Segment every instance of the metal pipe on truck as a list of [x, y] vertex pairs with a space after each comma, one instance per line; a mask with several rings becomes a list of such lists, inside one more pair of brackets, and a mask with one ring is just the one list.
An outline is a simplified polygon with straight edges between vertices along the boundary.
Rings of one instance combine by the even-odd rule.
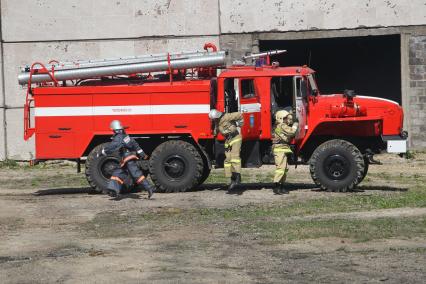
[[[78, 64], [73, 66], [69, 64], [63, 65], [58, 64], [58, 69], [53, 70], [55, 79], [59, 81], [95, 78], [104, 76], [127, 75], [138, 73], [144, 73], [164, 71], [171, 69], [185, 69], [201, 67], [210, 67], [225, 66], [226, 54], [223, 50], [218, 52], [206, 52], [182, 54], [170, 54], [170, 64], [166, 54], [166, 58], [154, 57], [145, 57], [117, 60], [89, 62], [86, 61], [79, 66]], [[31, 78], [31, 83], [36, 83], [51, 82], [52, 80], [48, 73], [34, 73]], [[18, 81], [20, 85], [27, 85], [30, 75], [29, 69], [18, 75]]]

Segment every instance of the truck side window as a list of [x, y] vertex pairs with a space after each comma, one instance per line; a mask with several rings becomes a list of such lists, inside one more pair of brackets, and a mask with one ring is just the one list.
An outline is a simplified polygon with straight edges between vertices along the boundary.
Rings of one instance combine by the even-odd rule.
[[296, 80], [296, 85], [295, 83], [296, 91], [296, 96], [299, 98], [306, 98], [308, 94], [307, 86], [307, 82], [304, 78], [300, 77], [297, 77]]
[[257, 96], [255, 95], [254, 80], [252, 79], [247, 79], [245, 80], [241, 80], [241, 92], [242, 98], [251, 98]]
[[231, 78], [226, 78], [224, 84], [224, 88], [225, 95], [224, 93], [225, 103], [225, 112], [229, 113], [239, 111], [239, 104], [237, 95], [238, 87], [237, 83], [234, 82], [238, 82], [237, 79]]

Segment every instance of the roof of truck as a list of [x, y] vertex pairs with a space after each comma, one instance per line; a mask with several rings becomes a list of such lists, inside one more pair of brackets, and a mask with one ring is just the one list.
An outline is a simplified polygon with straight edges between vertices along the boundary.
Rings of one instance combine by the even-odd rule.
[[306, 66], [277, 67], [265, 66], [260, 67], [248, 66], [231, 66], [222, 72], [218, 77], [242, 77], [240, 76], [248, 77], [252, 77], [275, 76], [284, 76], [305, 75], [315, 73], [314, 70]]

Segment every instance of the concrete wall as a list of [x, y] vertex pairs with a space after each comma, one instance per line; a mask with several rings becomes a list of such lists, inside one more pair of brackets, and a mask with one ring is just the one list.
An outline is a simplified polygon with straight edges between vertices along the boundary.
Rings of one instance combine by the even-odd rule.
[[66, 40], [132, 38], [151, 36], [215, 35], [219, 34], [218, 2], [205, 0], [94, 0], [2, 0], [3, 40], [9, 42]]
[[426, 148], [426, 34], [421, 36], [411, 36], [409, 40], [409, 76], [410, 80], [409, 101], [409, 111], [405, 113], [410, 116], [409, 117], [411, 132], [411, 146], [415, 148]]
[[[51, 59], [68, 60], [112, 57], [169, 51], [176, 51], [200, 49], [205, 42], [220, 43], [221, 49], [230, 49], [232, 58], [239, 58], [247, 52], [257, 51], [259, 37], [272, 39], [276, 35], [289, 38], [320, 37], [328, 33], [352, 34], [362, 29], [365, 35], [378, 30], [390, 30], [399, 32], [402, 27], [426, 24], [426, 6], [423, 0], [362, 0], [358, 1], [326, 0], [267, 0], [90, 0], [0, 0], [1, 7], [0, 86], [0, 158], [27, 159], [34, 157], [34, 141], [23, 142], [23, 107], [25, 91], [17, 83], [18, 67], [37, 61], [46, 62]], [[412, 100], [420, 104], [415, 108], [422, 108], [424, 91], [416, 80], [415, 87], [407, 86], [407, 91], [417, 98]], [[416, 37], [411, 38], [409, 34], [406, 46], [419, 46]], [[420, 132], [423, 125], [417, 120], [412, 122], [413, 129]], [[417, 77], [422, 67], [416, 67], [410, 62], [413, 74]], [[371, 27], [381, 27], [372, 31]], [[418, 140], [424, 137], [416, 136]], [[409, 68], [407, 59], [407, 73]]]
[[4, 121], [5, 116], [5, 112], [4, 108], [0, 108], [0, 160], [4, 160], [6, 157], [6, 152], [5, 154], [6, 149], [5, 144], [5, 119]]
[[240, 33], [280, 31], [284, 32], [289, 31], [319, 30], [352, 29], [370, 27], [379, 27], [421, 25], [426, 23], [426, 3], [422, 0], [361, 0], [353, 1], [331, 0], [306, 0], [302, 1], [274, 0], [237, 0], [233, 1], [221, 0], [220, 5], [221, 16], [220, 21], [222, 33]]

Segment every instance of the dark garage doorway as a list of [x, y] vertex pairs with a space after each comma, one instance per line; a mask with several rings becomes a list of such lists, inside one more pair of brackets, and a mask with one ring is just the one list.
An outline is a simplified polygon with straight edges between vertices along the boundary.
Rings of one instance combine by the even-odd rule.
[[274, 61], [279, 61], [281, 66], [295, 66], [308, 65], [317, 72], [316, 76], [319, 87], [323, 94], [340, 93], [345, 89], [354, 89], [358, 95], [374, 96], [393, 100], [401, 104], [401, 78], [400, 45], [400, 35], [388, 35], [384, 36], [347, 37], [337, 38], [310, 39], [296, 40], [270, 40], [260, 41], [260, 51], [280, 49], [286, 49], [287, 53], [273, 58]]

